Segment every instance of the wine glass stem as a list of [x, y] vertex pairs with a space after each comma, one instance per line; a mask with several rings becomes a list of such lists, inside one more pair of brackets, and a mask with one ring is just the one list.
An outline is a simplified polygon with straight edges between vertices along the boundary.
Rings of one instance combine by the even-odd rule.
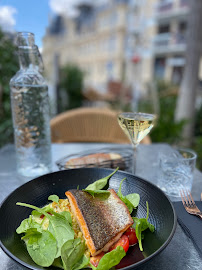
[[138, 144], [134, 144], [132, 145], [133, 151], [133, 164], [132, 173], [135, 174], [136, 174], [137, 164], [137, 148]]

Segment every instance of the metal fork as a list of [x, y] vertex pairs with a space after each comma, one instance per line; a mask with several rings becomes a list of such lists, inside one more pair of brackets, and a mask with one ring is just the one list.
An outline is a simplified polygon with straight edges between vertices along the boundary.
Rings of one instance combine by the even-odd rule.
[[198, 216], [202, 219], [202, 213], [198, 207], [197, 207], [191, 194], [189, 191], [186, 191], [186, 194], [184, 190], [183, 189], [180, 193], [183, 205], [186, 211], [190, 214], [192, 214]]

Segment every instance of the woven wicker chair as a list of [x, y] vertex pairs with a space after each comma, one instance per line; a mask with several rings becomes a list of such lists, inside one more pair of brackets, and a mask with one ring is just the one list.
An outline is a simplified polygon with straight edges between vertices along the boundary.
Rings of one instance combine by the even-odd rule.
[[78, 108], [60, 114], [53, 118], [51, 122], [52, 142], [56, 143], [69, 142], [98, 142], [121, 143], [130, 143], [129, 139], [126, 136], [120, 127], [117, 121], [117, 116], [116, 112], [108, 109], [98, 108]]
[[120, 127], [117, 121], [117, 113], [109, 109], [97, 108], [78, 108], [60, 114], [53, 118], [51, 122], [52, 142], [56, 143], [75, 142], [95, 142], [118, 143], [130, 143], [130, 141]]

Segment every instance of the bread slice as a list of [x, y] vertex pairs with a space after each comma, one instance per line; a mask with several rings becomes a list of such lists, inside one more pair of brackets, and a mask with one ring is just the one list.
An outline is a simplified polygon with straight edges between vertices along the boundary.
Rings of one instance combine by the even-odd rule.
[[111, 167], [113, 168], [119, 166], [120, 168], [120, 166], [124, 167], [124, 160], [123, 160], [121, 155], [117, 153], [94, 153], [96, 154], [92, 154], [76, 158], [73, 158], [67, 161], [65, 165], [66, 168], [74, 168], [83, 167], [88, 166], [86, 167], [96, 166], [101, 167], [105, 165], [107, 167]]
[[93, 196], [86, 192], [81, 190], [70, 190], [65, 193], [69, 200], [71, 208], [71, 210], [75, 216], [85, 239], [87, 245], [90, 251], [92, 256], [98, 255], [99, 253], [103, 251], [107, 252], [109, 249], [133, 223], [133, 219], [131, 217], [127, 207], [119, 198], [114, 190], [110, 188], [109, 192], [110, 192], [109, 196]]

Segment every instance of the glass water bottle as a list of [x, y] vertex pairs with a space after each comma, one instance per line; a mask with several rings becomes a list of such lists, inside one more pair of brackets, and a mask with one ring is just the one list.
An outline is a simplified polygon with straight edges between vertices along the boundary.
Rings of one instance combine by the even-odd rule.
[[30, 33], [22, 33], [18, 33], [17, 40], [20, 70], [16, 74], [10, 81], [10, 88], [14, 133], [15, 137], [16, 157], [17, 171], [20, 175], [28, 177], [35, 177], [47, 173], [51, 171], [51, 144], [50, 127], [49, 108], [48, 87], [41, 73], [43, 68], [42, 59], [37, 46], [35, 44], [34, 34]]

